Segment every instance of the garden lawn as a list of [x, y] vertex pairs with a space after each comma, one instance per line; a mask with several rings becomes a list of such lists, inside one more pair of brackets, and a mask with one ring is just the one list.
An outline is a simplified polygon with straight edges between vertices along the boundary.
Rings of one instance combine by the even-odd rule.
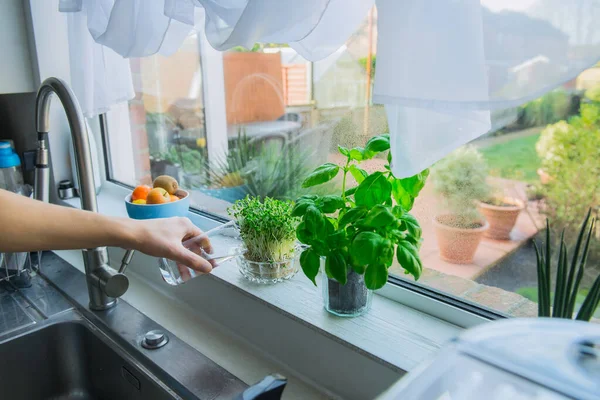
[[536, 134], [517, 138], [504, 142], [493, 144], [487, 147], [479, 148], [488, 164], [491, 175], [497, 176], [508, 179], [515, 179], [531, 183], [535, 182], [539, 179], [536, 172], [540, 165], [540, 161], [536, 152], [535, 147], [537, 141], [540, 135]]

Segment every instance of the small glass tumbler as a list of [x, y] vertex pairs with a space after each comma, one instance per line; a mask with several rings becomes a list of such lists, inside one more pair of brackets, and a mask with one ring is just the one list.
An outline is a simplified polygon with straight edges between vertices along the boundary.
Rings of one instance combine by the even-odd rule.
[[298, 248], [289, 258], [276, 262], [258, 262], [249, 260], [244, 256], [245, 250], [243, 247], [238, 247], [237, 252], [242, 254], [236, 258], [241, 274], [247, 279], [253, 282], [261, 284], [272, 284], [289, 279], [297, 273], [299, 263], [297, 258], [299, 253]]
[[[239, 250], [238, 232], [233, 221], [231, 221], [204, 233], [204, 235], [209, 237], [214, 250], [212, 254], [208, 254], [201, 248], [196, 251], [199, 255], [209, 261], [214, 268], [242, 254]], [[186, 266], [175, 262], [166, 258], [158, 258], [158, 264], [163, 280], [170, 285], [175, 286], [180, 285], [192, 279], [201, 274]], [[184, 242], [184, 246], [189, 247], [195, 239], [193, 238], [188, 241]]]

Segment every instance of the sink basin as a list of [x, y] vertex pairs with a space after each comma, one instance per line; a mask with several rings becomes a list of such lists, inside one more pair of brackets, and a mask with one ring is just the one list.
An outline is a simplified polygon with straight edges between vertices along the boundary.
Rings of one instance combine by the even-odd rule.
[[96, 329], [87, 325], [82, 321], [68, 321], [50, 325], [1, 344], [0, 382], [2, 397], [13, 400], [52, 399], [62, 400], [73, 399], [170, 399], [179, 398], [150, 373], [128, 358], [125, 352]]

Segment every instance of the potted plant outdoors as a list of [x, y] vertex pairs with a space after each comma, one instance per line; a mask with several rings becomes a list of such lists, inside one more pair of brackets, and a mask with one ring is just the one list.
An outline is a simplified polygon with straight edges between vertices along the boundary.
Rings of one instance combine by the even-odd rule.
[[520, 213], [525, 207], [525, 202], [517, 198], [504, 196], [500, 190], [496, 190], [493, 195], [486, 197], [478, 203], [478, 210], [484, 217], [489, 224], [489, 228], [484, 234], [487, 238], [498, 240], [510, 240], [510, 234], [514, 227]]
[[[339, 152], [347, 158], [344, 167], [327, 162], [315, 169], [302, 184], [306, 188], [330, 182], [342, 171], [342, 186], [340, 195], [306, 195], [298, 198], [292, 215], [302, 217], [296, 231], [299, 241], [308, 246], [300, 256], [300, 264], [305, 275], [316, 285], [316, 278], [322, 266], [324, 270], [322, 276], [323, 296], [326, 310], [338, 316], [356, 316], [368, 311], [373, 291], [384, 286], [388, 278], [388, 268], [394, 263], [394, 255], [402, 268], [417, 279], [421, 276], [422, 266], [418, 252], [421, 240], [421, 229], [416, 219], [409, 212], [428, 175], [428, 171], [405, 179], [395, 179], [388, 164], [385, 171], [379, 171], [369, 174], [359, 167], [359, 163], [389, 149], [389, 135], [371, 137], [364, 149], [360, 147], [349, 149], [339, 146]], [[348, 173], [354, 177], [358, 185], [351, 188], [346, 187]]]
[[274, 283], [291, 278], [298, 270], [297, 259], [297, 244], [295, 231], [299, 221], [296, 217], [292, 216], [293, 203], [289, 201], [283, 201], [270, 198], [265, 198], [263, 202], [259, 198], [247, 196], [246, 198], [236, 201], [228, 210], [229, 214], [236, 220], [241, 238], [243, 242], [242, 255], [237, 258], [239, 267], [242, 275], [251, 281], [258, 283]]
[[488, 229], [489, 225], [477, 211], [476, 202], [488, 195], [489, 187], [486, 181], [487, 175], [487, 166], [481, 154], [473, 146], [465, 146], [446, 157], [435, 165], [432, 172], [432, 181], [434, 190], [442, 196], [450, 213], [438, 215], [433, 220], [441, 258], [446, 261], [457, 264], [467, 264], [472, 262], [475, 253], [484, 233]]
[[[537, 243], [534, 241], [537, 260], [538, 298], [538, 317], [573, 318], [580, 294], [579, 288], [583, 277], [586, 273], [585, 269], [589, 251], [590, 241], [594, 234], [596, 222], [595, 218], [590, 218], [591, 212], [590, 208], [582, 224], [571, 257], [567, 249], [564, 238], [564, 230], [561, 236], [559, 250], [556, 260], [556, 267], [555, 288], [551, 292], [552, 252], [549, 220], [546, 220], [546, 235], [545, 246], [538, 247]], [[576, 320], [590, 321], [600, 303], [600, 274], [595, 279], [589, 291], [582, 301], [576, 316]]]

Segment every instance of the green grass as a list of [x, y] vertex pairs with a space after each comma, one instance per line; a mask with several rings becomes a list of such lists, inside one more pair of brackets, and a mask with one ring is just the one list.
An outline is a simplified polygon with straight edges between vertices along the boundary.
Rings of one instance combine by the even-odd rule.
[[539, 179], [536, 172], [540, 165], [540, 161], [536, 152], [535, 147], [537, 141], [540, 135], [537, 134], [529, 136], [516, 138], [505, 142], [491, 145], [480, 149], [488, 165], [491, 175], [498, 176], [503, 178], [520, 180], [531, 183], [535, 182]]
[[[537, 303], [538, 299], [538, 292], [537, 287], [522, 287], [514, 291], [518, 294], [536, 303]], [[584, 301], [589, 291], [588, 289], [580, 289], [577, 295], [576, 300], [575, 315]], [[600, 307], [594, 312], [594, 318], [600, 318]], [[555, 293], [551, 292], [551, 299], [553, 299]]]

